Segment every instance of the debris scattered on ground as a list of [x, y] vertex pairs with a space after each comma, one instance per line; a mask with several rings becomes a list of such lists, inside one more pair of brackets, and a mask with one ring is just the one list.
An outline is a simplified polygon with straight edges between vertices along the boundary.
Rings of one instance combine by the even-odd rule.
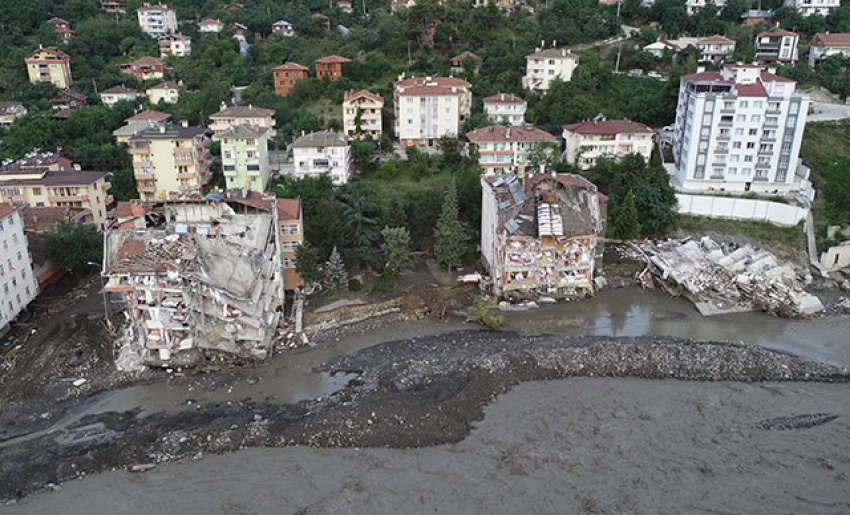
[[829, 413], [818, 413], [814, 414], [806, 414], [787, 417], [780, 417], [761, 421], [753, 427], [764, 430], [787, 430], [804, 429], [822, 425], [838, 418], [838, 415]]
[[[768, 250], [756, 248], [750, 245], [732, 246], [719, 244], [709, 237], [704, 237], [698, 242], [690, 239], [653, 242], [644, 242], [638, 246], [645, 253], [647, 266], [658, 283], [670, 294], [687, 296], [704, 316], [737, 312], [762, 311], [788, 318], [812, 315], [825, 308], [817, 297], [806, 292], [793, 265], [787, 262], [781, 262]], [[640, 277], [642, 283], [647, 281], [643, 272]]]

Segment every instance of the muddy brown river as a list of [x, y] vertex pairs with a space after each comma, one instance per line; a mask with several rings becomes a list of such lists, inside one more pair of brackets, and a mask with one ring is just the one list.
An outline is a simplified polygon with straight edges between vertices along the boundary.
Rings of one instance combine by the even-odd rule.
[[[253, 449], [158, 467], [146, 473], [107, 472], [64, 484], [61, 491], [41, 493], [2, 509], [11, 513], [222, 513], [616, 513], [850, 513], [850, 384], [799, 383], [709, 383], [623, 379], [578, 378], [520, 384], [488, 406], [469, 437], [458, 443], [415, 449], [319, 449], [304, 447]], [[520, 332], [568, 335], [659, 336], [753, 343], [840, 365], [850, 365], [850, 319], [837, 317], [796, 322], [753, 313], [703, 319], [687, 301], [655, 293], [626, 289], [603, 293], [591, 301], [508, 315], [511, 328]], [[459, 329], [463, 324], [420, 321], [391, 326], [275, 357], [270, 363], [214, 388], [160, 383], [129, 388], [100, 397], [85, 413], [126, 410], [138, 407], [147, 412], [191, 409], [192, 404], [251, 398], [286, 403], [329, 394], [348, 379], [313, 373], [311, 369], [331, 357], [379, 342]], [[815, 428], [768, 432], [756, 426], [761, 420], [811, 413], [833, 413], [839, 418]]]

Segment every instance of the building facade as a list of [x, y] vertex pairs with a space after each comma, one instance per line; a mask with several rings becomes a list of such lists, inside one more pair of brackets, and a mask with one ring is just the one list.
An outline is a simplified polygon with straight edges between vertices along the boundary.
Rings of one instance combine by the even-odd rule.
[[596, 186], [580, 176], [569, 174], [534, 174], [522, 180], [513, 175], [482, 177], [482, 208], [481, 247], [482, 255], [492, 281], [493, 292], [496, 297], [512, 301], [535, 301], [543, 299], [567, 300], [583, 298], [594, 294], [594, 275], [598, 234], [602, 229], [600, 206]]
[[450, 58], [451, 72], [452, 75], [460, 75], [465, 71], [463, 62], [467, 59], [472, 59], [474, 62], [474, 69], [470, 70], [465, 70], [477, 74], [481, 64], [482, 58], [473, 52], [465, 51]]
[[145, 208], [140, 228], [113, 229], [106, 231], [103, 274], [106, 279], [106, 291], [123, 296], [127, 317], [132, 328], [129, 345], [145, 364], [155, 366], [177, 366], [194, 364], [210, 352], [226, 353], [250, 358], [263, 359], [271, 354], [272, 343], [277, 331], [283, 303], [283, 284], [280, 263], [274, 198], [262, 197], [258, 202], [185, 200], [155, 203]]
[[0, 101], [0, 127], [6, 128], [12, 125], [17, 119], [27, 115], [29, 110], [20, 102], [8, 101]]
[[[467, 137], [478, 153], [479, 163], [485, 175], [516, 173], [522, 178], [529, 167], [533, 167], [539, 164], [534, 162], [535, 158], [542, 161], [556, 158], [558, 154], [558, 138], [540, 129], [526, 125], [521, 126], [494, 126], [486, 127], [467, 133]], [[529, 172], [535, 171], [530, 168]]]
[[157, 200], [166, 198], [173, 193], [181, 195], [199, 194], [211, 178], [211, 161], [208, 149], [209, 140], [206, 136], [204, 127], [193, 127], [183, 124], [164, 124], [143, 130], [128, 139], [128, 150], [132, 157], [136, 186], [142, 200]]
[[68, 207], [74, 215], [80, 215], [80, 219], [102, 227], [106, 220], [109, 206], [113, 203], [113, 198], [108, 192], [112, 185], [106, 179], [107, 174], [103, 172], [74, 170], [52, 170], [47, 167], [20, 167], [21, 160], [0, 170], [0, 201], [18, 206], [45, 207]]
[[172, 56], [181, 57], [190, 56], [192, 49], [192, 41], [190, 37], [179, 33], [174, 33], [159, 38], [158, 45], [161, 57], [165, 58], [170, 55]]
[[132, 75], [141, 82], [154, 79], [162, 79], [164, 75], [164, 63], [159, 59], [147, 55], [132, 62], [120, 65], [120, 69], [121, 73]]
[[165, 103], [174, 104], [178, 102], [179, 98], [179, 85], [172, 81], [165, 81], [150, 87], [145, 90], [145, 92], [152, 106], [157, 104], [161, 101]]
[[792, 65], [798, 60], [798, 51], [797, 46], [799, 42], [799, 34], [777, 27], [775, 27], [758, 34], [755, 40], [755, 61], [759, 63], [778, 63]]
[[594, 166], [600, 157], [619, 159], [630, 153], [640, 154], [648, 163], [652, 153], [654, 130], [643, 124], [627, 120], [606, 120], [602, 119], [576, 123], [564, 126], [562, 137], [565, 143], [563, 158], [568, 162], [576, 165], [583, 169], [588, 169]]
[[850, 56], [850, 33], [816, 33], [809, 42], [809, 51], [808, 62], [811, 67], [814, 67], [829, 56], [839, 54], [845, 57]]
[[382, 110], [384, 103], [382, 96], [365, 90], [350, 94], [345, 92], [342, 106], [343, 112], [343, 125], [345, 134], [351, 139], [368, 136], [376, 141], [380, 140], [382, 133]]
[[818, 14], [825, 17], [828, 16], [833, 9], [837, 9], [841, 4], [840, 0], [795, 0], [794, 5], [798, 12], [803, 16], [809, 16], [813, 14]]
[[288, 62], [273, 69], [274, 86], [276, 95], [283, 96], [288, 95], [294, 87], [295, 83], [308, 78], [308, 68], [296, 63]]
[[244, 192], [251, 191], [264, 192], [269, 182], [270, 173], [268, 149], [269, 130], [262, 127], [249, 125], [233, 125], [213, 135], [213, 139], [221, 142], [221, 152], [222, 168], [225, 179], [227, 190], [239, 189]]
[[199, 22], [199, 32], [204, 33], [219, 33], [223, 31], [224, 27], [224, 23], [217, 19], [205, 18]]
[[295, 269], [295, 258], [298, 246], [303, 245], [303, 217], [300, 199], [282, 199], [277, 199], [277, 219], [280, 244], [280, 261], [283, 272], [284, 289], [288, 292], [304, 285], [304, 281]]
[[294, 29], [294, 25], [284, 20], [279, 20], [272, 25], [272, 33], [280, 36], [291, 37], [295, 35]]
[[70, 40], [74, 34], [74, 32], [71, 28], [69, 22], [63, 19], [57, 17], [53, 17], [47, 22], [52, 26], [56, 35], [66, 42]]
[[99, 93], [102, 104], [111, 107], [120, 101], [134, 101], [141, 96], [138, 91], [119, 85], [103, 91]]
[[808, 178], [796, 176], [806, 168], [798, 167], [799, 153], [810, 98], [795, 91], [795, 81], [765, 71], [764, 66], [748, 65], [727, 65], [720, 71], [705, 71], [682, 76], [673, 135], [674, 176], [677, 187], [682, 190], [748, 191], [781, 193], [799, 189], [800, 181]]
[[736, 42], [729, 38], [719, 35], [714, 35], [709, 37], [699, 39], [696, 44], [696, 48], [701, 51], [701, 59], [704, 61], [709, 61], [715, 64], [721, 63], [725, 59], [733, 54], [735, 48]]
[[72, 80], [69, 55], [55, 47], [40, 48], [29, 54], [25, 59], [29, 80], [32, 83], [47, 82], [52, 84], [59, 89], [64, 89], [69, 88], [72, 84]]
[[483, 103], [484, 113], [491, 122], [498, 124], [521, 125], [525, 123], [524, 117], [527, 109], [527, 101], [524, 99], [511, 94], [500, 93], [483, 99]]
[[307, 176], [317, 176], [323, 174], [329, 174], [334, 185], [339, 185], [347, 183], [351, 174], [351, 149], [345, 136], [341, 133], [329, 130], [304, 135], [292, 143], [295, 178], [301, 178]]
[[210, 116], [211, 123], [209, 129], [214, 132], [220, 132], [237, 125], [244, 125], [263, 128], [271, 131], [270, 136], [274, 136], [275, 118], [274, 120], [275, 111], [273, 110], [255, 107], [251, 105], [245, 106], [234, 105], [230, 106], [222, 103], [220, 111]]
[[178, 31], [177, 22], [176, 11], [163, 4], [145, 4], [137, 10], [138, 22], [141, 30], [151, 36], [156, 38]]
[[449, 77], [427, 77], [421, 78], [414, 77], [407, 79], [402, 79], [394, 83], [395, 134], [403, 146], [434, 147], [441, 136], [457, 136], [460, 132], [461, 127], [470, 115], [472, 102], [471, 84], [461, 79]]
[[[709, 0], [686, 0], [686, 10], [688, 15], [691, 16], [695, 14], [709, 3]], [[717, 0], [714, 4], [718, 9], [722, 9], [726, 5], [726, 0]]]
[[28, 248], [28, 241], [24, 233], [24, 225], [23, 218], [19, 209], [6, 203], [0, 203], [0, 287], [2, 287], [2, 305], [0, 305], [0, 334], [5, 334], [10, 324], [29, 304], [37, 295], [39, 290], [36, 276], [33, 272], [32, 261]]
[[565, 48], [551, 48], [547, 49], [537, 49], [534, 53], [527, 56], [526, 75], [522, 78], [523, 87], [532, 90], [547, 91], [552, 81], [557, 78], [565, 82], [571, 81], [573, 71], [578, 66], [579, 56], [571, 53]]
[[316, 73], [316, 78], [320, 80], [324, 79], [326, 77], [332, 81], [336, 81], [343, 76], [343, 64], [351, 60], [337, 55], [330, 55], [317, 60], [314, 62]]

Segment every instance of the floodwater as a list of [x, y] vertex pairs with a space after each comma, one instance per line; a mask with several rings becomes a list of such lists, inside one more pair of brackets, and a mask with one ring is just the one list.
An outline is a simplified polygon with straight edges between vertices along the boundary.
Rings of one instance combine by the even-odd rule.
[[[170, 513], [477, 513], [850, 513], [850, 386], [845, 384], [750, 384], [579, 378], [519, 385], [487, 408], [485, 418], [463, 443], [420, 449], [256, 449], [164, 466], [143, 474], [110, 472], [65, 484], [63, 491], [38, 494], [9, 509], [19, 513], [137, 513], [153, 510]], [[755, 313], [703, 318], [688, 301], [653, 292], [624, 289], [604, 292], [591, 301], [559, 305], [528, 312], [508, 314], [510, 329], [533, 334], [641, 336], [648, 335], [752, 343], [838, 364], [850, 365], [850, 318], [833, 317], [795, 322]], [[394, 325], [275, 357], [271, 362], [212, 390], [193, 383], [142, 385], [103, 396], [88, 412], [141, 408], [147, 412], [192, 408], [186, 404], [250, 398], [289, 402], [326, 395], [348, 380], [312, 373], [311, 368], [331, 356], [384, 341], [465, 328], [457, 321], [442, 323], [427, 320]], [[752, 425], [766, 418], [824, 412], [839, 414], [839, 418], [822, 426], [797, 431], [762, 431]]]

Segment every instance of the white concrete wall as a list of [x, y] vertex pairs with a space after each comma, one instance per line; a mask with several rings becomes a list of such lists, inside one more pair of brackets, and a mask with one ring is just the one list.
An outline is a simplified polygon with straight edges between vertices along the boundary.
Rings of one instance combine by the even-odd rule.
[[839, 270], [850, 267], [850, 243], [845, 243], [830, 248], [821, 254], [820, 262], [825, 269], [830, 272]]
[[715, 218], [727, 218], [739, 220], [749, 220], [762, 221], [784, 226], [795, 226], [806, 217], [807, 209], [792, 205], [764, 200], [729, 197], [721, 197], [676, 193], [679, 204], [678, 213]]

